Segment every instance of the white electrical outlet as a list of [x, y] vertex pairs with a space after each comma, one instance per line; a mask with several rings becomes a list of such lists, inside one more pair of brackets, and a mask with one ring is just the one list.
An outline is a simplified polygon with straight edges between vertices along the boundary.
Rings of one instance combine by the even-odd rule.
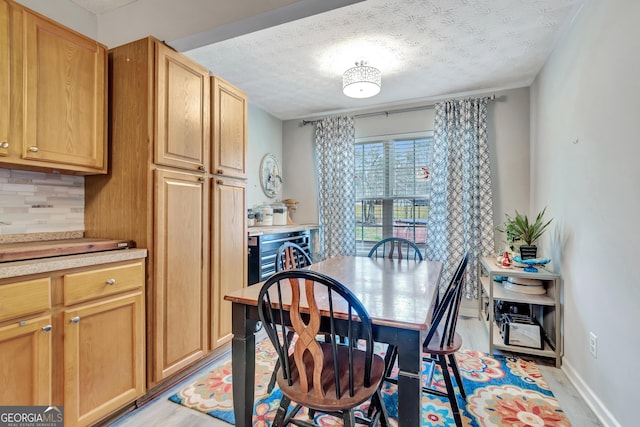
[[590, 332], [589, 339], [589, 350], [591, 354], [594, 358], [597, 358], [597, 336], [592, 332]]

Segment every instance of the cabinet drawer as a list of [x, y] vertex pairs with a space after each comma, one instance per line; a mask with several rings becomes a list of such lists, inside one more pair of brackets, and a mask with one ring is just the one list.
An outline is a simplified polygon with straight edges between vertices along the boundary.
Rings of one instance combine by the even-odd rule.
[[49, 309], [51, 305], [50, 282], [50, 278], [44, 278], [33, 280], [13, 283], [0, 286], [0, 321], [29, 314], [41, 312]]
[[64, 285], [64, 304], [68, 305], [95, 298], [110, 295], [137, 288], [142, 287], [144, 282], [144, 271], [142, 262], [118, 266], [65, 275], [63, 279]]

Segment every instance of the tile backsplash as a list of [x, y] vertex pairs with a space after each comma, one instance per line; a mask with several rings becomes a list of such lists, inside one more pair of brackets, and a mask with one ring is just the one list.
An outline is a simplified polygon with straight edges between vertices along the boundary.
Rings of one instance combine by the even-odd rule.
[[84, 231], [84, 177], [80, 176], [44, 173], [4, 169], [0, 168], [0, 235]]

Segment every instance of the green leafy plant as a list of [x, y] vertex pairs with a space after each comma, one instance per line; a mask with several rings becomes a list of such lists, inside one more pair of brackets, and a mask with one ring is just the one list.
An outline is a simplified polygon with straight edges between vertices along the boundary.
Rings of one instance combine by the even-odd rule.
[[546, 206], [542, 211], [538, 213], [534, 222], [530, 222], [527, 215], [519, 213], [516, 209], [514, 217], [507, 214], [505, 222], [498, 230], [507, 234], [507, 240], [510, 242], [520, 240], [531, 246], [544, 232], [552, 221], [551, 219], [545, 223], [544, 217], [546, 210]]

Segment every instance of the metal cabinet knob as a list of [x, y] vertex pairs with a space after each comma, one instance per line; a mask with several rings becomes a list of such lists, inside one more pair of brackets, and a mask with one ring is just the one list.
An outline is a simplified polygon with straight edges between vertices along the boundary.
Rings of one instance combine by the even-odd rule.
[[217, 179], [216, 181], [217, 182], [215, 183], [220, 185], [224, 183], [225, 182], [221, 179]]
[[224, 170], [220, 169], [218, 169], [217, 172], [217, 174], [222, 175], [224, 174]]
[[201, 182], [203, 182], [207, 179], [204, 177], [200, 177], [197, 179]]
[[202, 165], [201, 165], [197, 168], [201, 171], [205, 171], [205, 167]]
[[107, 286], [108, 285], [114, 285], [116, 282], [116, 280], [112, 278], [111, 278], [106, 281]]
[[71, 322], [75, 324], [79, 323], [80, 319], [80, 317], [78, 316], [76, 316], [71, 319]]
[[29, 147], [29, 151], [32, 152], [38, 152], [38, 147], [36, 146], [31, 146], [33, 147]]
[[42, 331], [45, 332], [50, 332], [52, 329], [52, 325], [47, 325], [43, 327], [42, 326]]
[[4, 149], [8, 149], [9, 147], [9, 143], [5, 141], [4, 141], [0, 143], [0, 148]]

